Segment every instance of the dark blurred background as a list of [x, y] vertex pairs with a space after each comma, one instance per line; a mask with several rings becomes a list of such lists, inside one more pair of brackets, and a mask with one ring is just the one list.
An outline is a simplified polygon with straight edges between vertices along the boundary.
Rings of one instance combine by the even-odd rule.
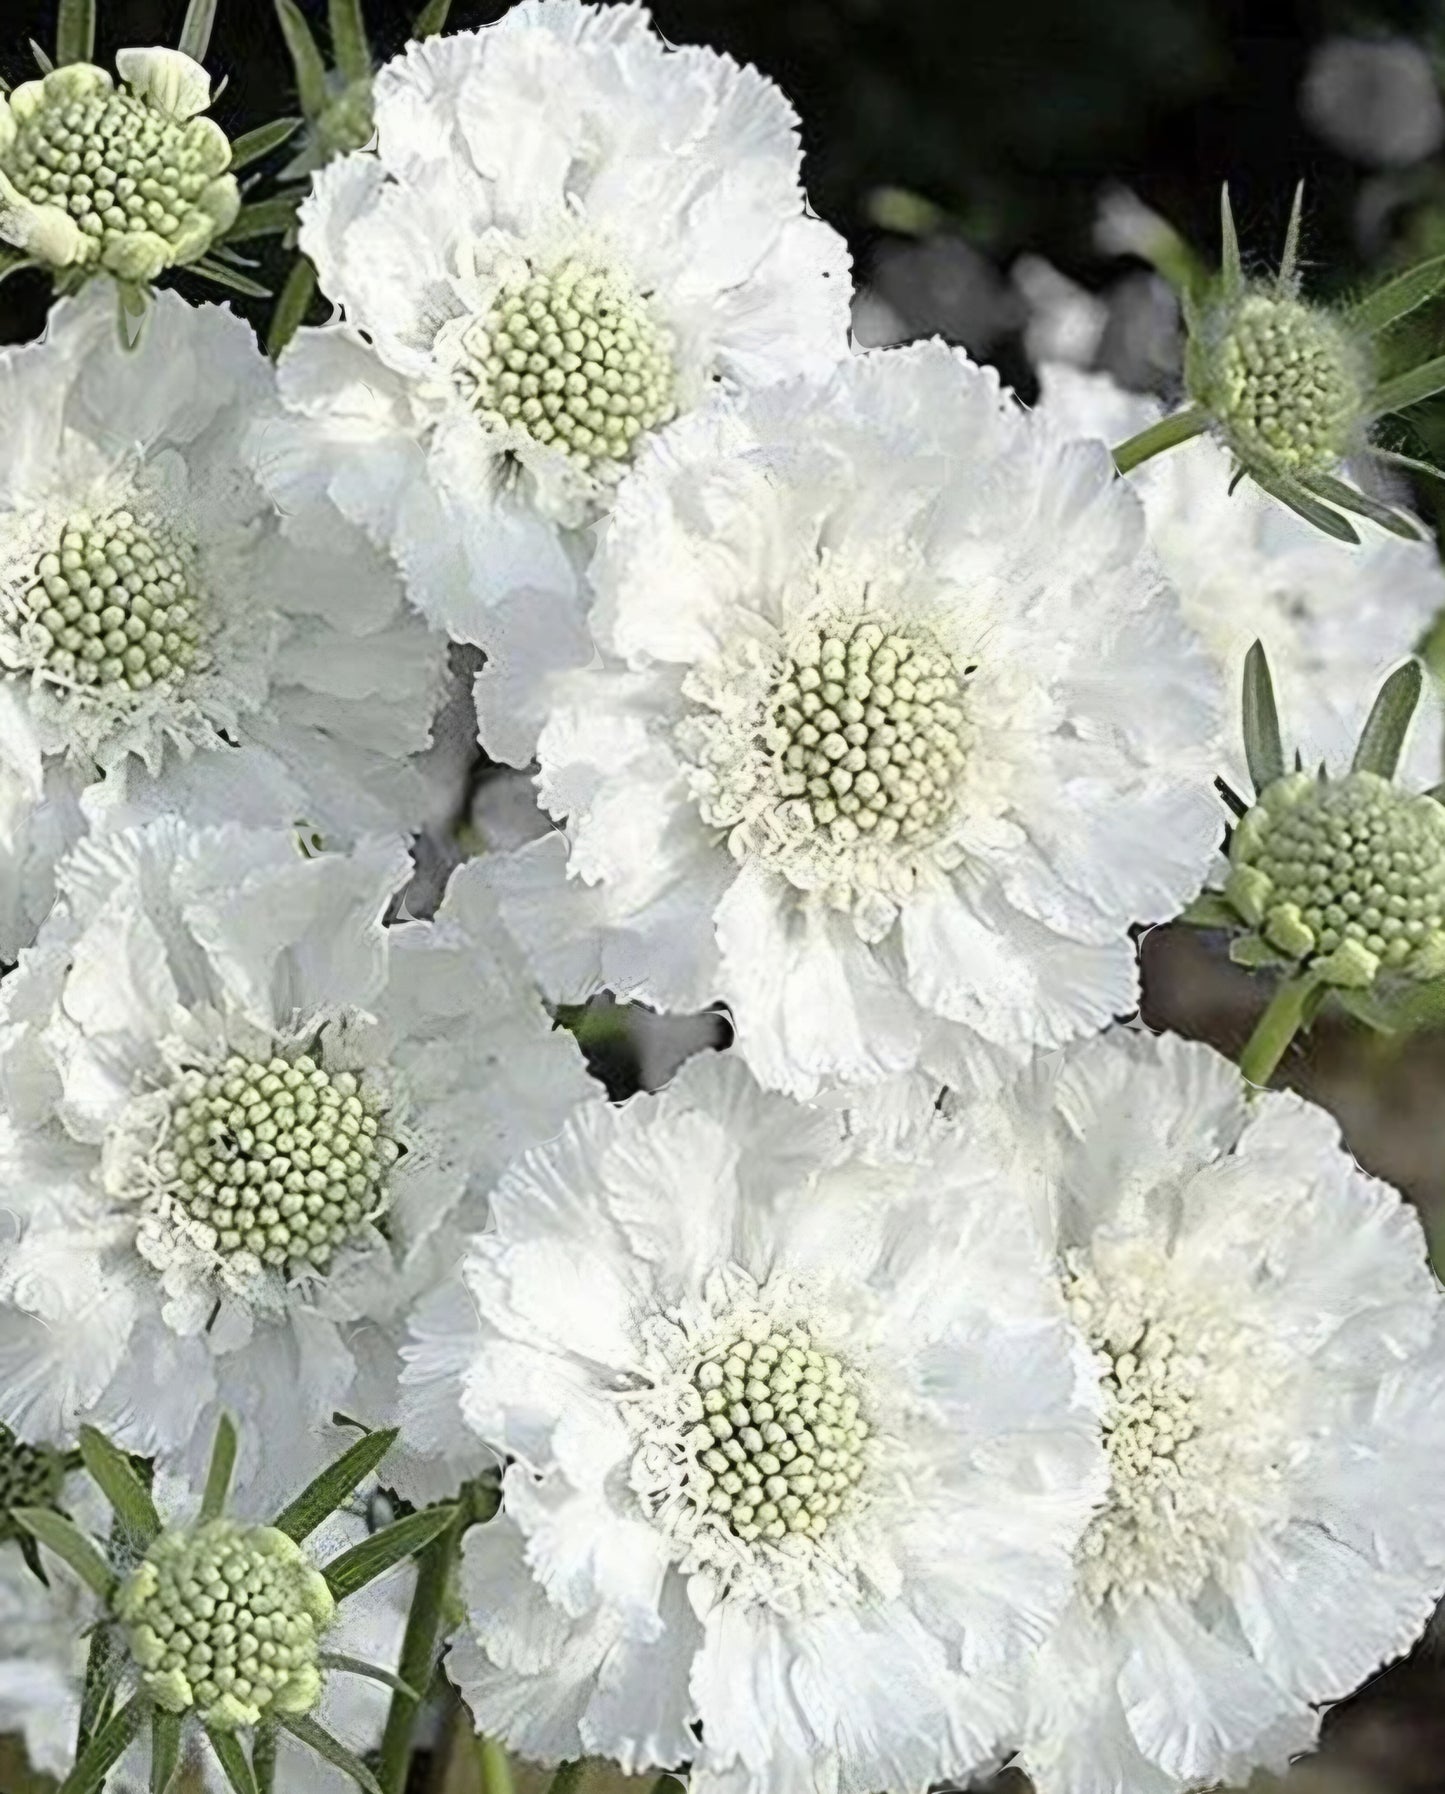
[[[1186, 246], [1214, 255], [1220, 183], [1229, 180], [1248, 259], [1265, 266], [1277, 255], [1295, 181], [1307, 180], [1306, 264], [1316, 294], [1346, 290], [1393, 263], [1445, 250], [1445, 0], [734, 0], [658, 0], [653, 16], [672, 42], [700, 42], [762, 67], [789, 92], [802, 117], [813, 206], [851, 241], [858, 269], [857, 336], [871, 345], [938, 332], [997, 365], [1029, 397], [1034, 362], [1055, 357], [1109, 370], [1130, 385], [1170, 392], [1180, 340], [1172, 291], [1151, 263]], [[1322, 1024], [1283, 1075], [1335, 1110], [1358, 1157], [1419, 1202], [1440, 1252], [1445, 1246], [1445, 1042], [1425, 1037], [1402, 1049]], [[1424, 1647], [1333, 1715], [1323, 1755], [1290, 1776], [1311, 1794], [1445, 1794], [1445, 1659]], [[1194, 934], [1163, 928], [1144, 943], [1149, 1020], [1238, 1050], [1259, 993]], [[290, 70], [269, 0], [221, 0], [209, 65], [227, 84], [213, 112], [231, 137], [295, 108]], [[682, 1052], [717, 1034], [718, 1023], [640, 1026], [603, 1005], [580, 1031], [615, 1094], [661, 1080]], [[531, 805], [517, 775], [479, 776], [473, 767], [464, 811], [438, 826], [436, 875], [480, 837], [504, 846]], [[100, 60], [124, 45], [176, 41], [185, 0], [100, 0]], [[53, 41], [54, 0], [0, 0], [0, 74], [13, 83], [34, 74], [25, 39]], [[48, 288], [28, 274], [0, 286], [0, 341], [25, 340], [43, 328]], [[368, 19], [379, 58], [402, 46], [416, 4], [369, 0]], [[1415, 356], [1445, 352], [1445, 307], [1413, 324]], [[496, 0], [455, 0], [452, 27], [482, 25], [506, 9]], [[1445, 424], [1426, 420], [1421, 446], [1445, 455]], [[324, 44], [325, 0], [299, 0]], [[269, 307], [255, 299], [233, 300], [264, 331]], [[0, 1792], [21, 1786], [0, 1742]], [[461, 707], [455, 756], [462, 771], [471, 735]], [[279, 245], [260, 272], [279, 278], [286, 264]], [[1438, 494], [1417, 494], [1439, 522]], [[192, 297], [222, 296], [193, 282]]]

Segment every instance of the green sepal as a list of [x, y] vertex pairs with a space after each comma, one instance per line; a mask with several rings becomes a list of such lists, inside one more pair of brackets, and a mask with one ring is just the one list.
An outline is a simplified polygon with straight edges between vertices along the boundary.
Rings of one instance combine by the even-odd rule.
[[1445, 470], [1440, 469], [1425, 461], [1396, 451], [1370, 446], [1366, 451], [1372, 458], [1385, 464], [1437, 481], [1445, 481]]
[[93, 64], [95, 51], [95, 0], [60, 0], [57, 17], [56, 66], [61, 67], [73, 64]]
[[1341, 1007], [1354, 1018], [1379, 1033], [1394, 1034], [1400, 1030], [1397, 997], [1383, 998], [1375, 987], [1360, 989], [1337, 987], [1334, 993]]
[[322, 1574], [338, 1602], [355, 1593], [389, 1569], [422, 1549], [449, 1526], [456, 1516], [456, 1506], [441, 1505], [410, 1515], [375, 1533], [322, 1567]]
[[217, 1519], [223, 1514], [237, 1455], [237, 1436], [235, 1427], [229, 1415], [223, 1413], [217, 1424], [207, 1476], [200, 1509], [200, 1518], [203, 1522]]
[[1204, 891], [1194, 898], [1180, 913], [1177, 920], [1186, 924], [1207, 929], [1236, 928], [1240, 925], [1240, 918], [1233, 905], [1220, 893], [1212, 891]]
[[47, 74], [54, 71], [55, 65], [50, 56], [34, 38], [29, 38], [28, 43], [34, 59], [42, 74]]
[[1292, 967], [1294, 963], [1259, 936], [1251, 933], [1239, 937], [1231, 943], [1228, 952], [1232, 963], [1252, 970], [1270, 967]]
[[230, 172], [234, 173], [244, 169], [285, 145], [302, 127], [305, 121], [299, 115], [280, 118], [256, 128], [233, 141]]
[[114, 1587], [114, 1577], [104, 1558], [70, 1520], [52, 1510], [20, 1507], [11, 1510], [12, 1518], [70, 1567], [103, 1602], [108, 1602]]
[[244, 296], [268, 300], [272, 297], [271, 289], [232, 268], [209, 257], [191, 265], [188, 272], [219, 286], [240, 293]]
[[1257, 868], [1248, 864], [1233, 865], [1227, 874], [1223, 900], [1237, 922], [1242, 921], [1253, 928], [1262, 925], [1274, 887], [1271, 879]]
[[153, 1712], [151, 1730], [151, 1753], [150, 1794], [168, 1794], [176, 1775], [179, 1763], [182, 1725], [180, 1715], [168, 1712], [158, 1707]]
[[380, 1784], [365, 1763], [318, 1723], [307, 1715], [277, 1715], [277, 1722], [317, 1754], [355, 1782], [367, 1794], [384, 1794]]
[[1318, 529], [1335, 539], [1357, 546], [1360, 539], [1358, 533], [1347, 518], [1315, 497], [1291, 474], [1276, 468], [1266, 468], [1251, 462], [1246, 471], [1261, 489]]
[[1293, 295], [1298, 283], [1298, 267], [1304, 193], [1304, 183], [1302, 179], [1296, 184], [1277, 281], [1277, 289], [1282, 295]]
[[1380, 970], [1381, 963], [1378, 956], [1355, 939], [1349, 937], [1330, 953], [1319, 958], [1312, 967], [1315, 976], [1324, 983], [1337, 988], [1364, 989], [1372, 986]]
[[161, 1532], [161, 1523], [151, 1495], [136, 1473], [128, 1457], [93, 1426], [81, 1426], [79, 1433], [79, 1445], [85, 1467], [110, 1504], [129, 1542], [139, 1551], [144, 1551]]
[[58, 1794], [94, 1794], [103, 1787], [108, 1774], [140, 1731], [150, 1712], [150, 1704], [141, 1695], [135, 1695], [112, 1715], [81, 1753], [75, 1765], [61, 1784]]
[[1385, 779], [1392, 779], [1423, 691], [1424, 671], [1419, 659], [1410, 658], [1389, 675], [1377, 695], [1358, 742], [1352, 762], [1352, 772], [1372, 772]]
[[381, 1667], [342, 1653], [322, 1652], [318, 1655], [320, 1664], [330, 1670], [377, 1682], [413, 1701], [421, 1701], [422, 1695], [397, 1675]]
[[338, 69], [348, 83], [369, 81], [372, 74], [372, 60], [360, 0], [328, 0], [328, 19], [334, 57]]
[[1355, 328], [1368, 334], [1376, 334], [1428, 301], [1445, 286], [1445, 254], [1422, 262], [1381, 285], [1357, 301], [1349, 310], [1348, 321]]
[[295, 192], [280, 194], [264, 200], [242, 205], [235, 221], [218, 242], [223, 245], [252, 241], [269, 236], [283, 236], [294, 227], [302, 195]]
[[177, 47], [198, 63], [203, 63], [209, 48], [218, 0], [190, 0]]
[[1367, 407], [1368, 415], [1373, 418], [1407, 409], [1433, 396], [1445, 388], [1445, 356], [1438, 356], [1383, 383], [1370, 396]]
[[375, 1470], [397, 1439], [399, 1430], [394, 1428], [367, 1434], [351, 1446], [319, 1474], [274, 1520], [274, 1526], [297, 1543], [303, 1540], [332, 1513], [344, 1504], [363, 1480]]
[[293, 0], [274, 0], [277, 17], [292, 61], [299, 103], [308, 121], [315, 122], [325, 110], [328, 102], [328, 93], [326, 65], [306, 20]]
[[267, 352], [273, 360], [277, 360], [301, 327], [318, 290], [318, 277], [313, 263], [303, 254], [299, 254], [278, 296], [273, 312], [267, 337]]
[[1230, 200], [1227, 182], [1221, 189], [1221, 262], [1220, 283], [1221, 295], [1227, 304], [1234, 301], [1243, 293], [1244, 283], [1239, 242]]
[[1299, 476], [1300, 482], [1308, 491], [1343, 510], [1365, 517], [1396, 536], [1413, 541], [1422, 539], [1424, 533], [1420, 525], [1409, 515], [1365, 493], [1328, 473], [1316, 472]]
[[234, 1794], [258, 1794], [255, 1777], [236, 1733], [203, 1722], [203, 1729], [209, 1744]]
[[428, 0], [416, 18], [413, 28], [413, 35], [419, 42], [442, 32], [448, 22], [452, 0]]
[[1247, 652], [1242, 679], [1242, 730], [1247, 765], [1257, 795], [1285, 774], [1285, 764], [1276, 701], [1266, 654], [1262, 642], [1256, 640]]

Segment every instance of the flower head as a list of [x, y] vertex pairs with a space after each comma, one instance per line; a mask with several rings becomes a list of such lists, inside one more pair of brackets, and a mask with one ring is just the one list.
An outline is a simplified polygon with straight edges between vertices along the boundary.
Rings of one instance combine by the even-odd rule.
[[232, 149], [222, 129], [201, 114], [210, 103], [210, 80], [203, 68], [178, 50], [123, 50], [117, 55], [119, 86], [106, 71], [87, 63], [69, 63], [0, 97], [0, 237], [56, 270], [69, 285], [93, 272], [106, 272], [127, 283], [151, 283], [169, 268], [197, 262], [234, 221], [240, 206], [238, 183], [229, 170]]
[[94, 1415], [132, 1449], [169, 1452], [190, 1468], [220, 1405], [243, 1417], [241, 1476], [269, 1487], [313, 1463], [338, 1408], [362, 1417], [388, 1407], [396, 1373], [395, 1336], [410, 1302], [442, 1274], [459, 1228], [480, 1224], [488, 1181], [512, 1151], [542, 1136], [590, 1089], [575, 1045], [551, 1026], [475, 877], [459, 873], [434, 924], [387, 927], [384, 919], [411, 866], [398, 847], [370, 840], [349, 855], [303, 856], [289, 831], [193, 830], [170, 820], [84, 846], [61, 870], [61, 901], [3, 993], [6, 1127], [16, 1169], [19, 1236], [0, 1252], [0, 1352], [7, 1423], [60, 1438]]
[[704, 48], [668, 48], [639, 5], [599, 6], [576, 0], [523, 0], [491, 27], [415, 44], [375, 76], [376, 144], [328, 164], [302, 210], [301, 241], [345, 324], [301, 334], [282, 364], [291, 428], [276, 430], [271, 476], [278, 492], [317, 481], [397, 555], [416, 603], [442, 626], [489, 649], [488, 749], [525, 765], [536, 737], [536, 694], [508, 683], [536, 650], [554, 667], [587, 661], [580, 573], [590, 527], [610, 509], [619, 481], [646, 443], [718, 388], [753, 389], [790, 372], [831, 365], [847, 352], [848, 260], [842, 240], [808, 212], [798, 178], [801, 156], [795, 114], [768, 80]]
[[494, 1229], [472, 1241], [459, 1285], [418, 1314], [406, 1377], [407, 1399], [436, 1417], [439, 1440], [461, 1427], [508, 1456], [502, 1517], [468, 1535], [463, 1592], [470, 1612], [447, 1662], [481, 1729], [542, 1761], [611, 1755], [629, 1772], [687, 1762], [700, 1788], [909, 1787], [964, 1774], [993, 1757], [1015, 1719], [1019, 1664], [1066, 1592], [1069, 1556], [1098, 1489], [1099, 1457], [1069, 1329], [1022, 1208], [999, 1209], [987, 1140], [924, 1135], [892, 1155], [834, 1113], [763, 1095], [737, 1062], [702, 1054], [658, 1097], [578, 1114], [556, 1142], [518, 1161], [493, 1196]]
[[828, 1082], [869, 1083], [919, 1063], [957, 1085], [1100, 1025], [1135, 1002], [1130, 923], [1171, 914], [1208, 862], [1219, 833], [1211, 792], [1218, 689], [1145, 550], [1136, 502], [1112, 477], [1106, 453], [1030, 418], [958, 354], [933, 344], [854, 357], [821, 389], [802, 382], [683, 421], [642, 460], [622, 493], [594, 566], [601, 665], [554, 682], [540, 749], [539, 793], [568, 833], [525, 850], [495, 874], [505, 905], [559, 995], [603, 986], [661, 1008], [699, 1009], [720, 998], [732, 1011], [742, 1052], [764, 1083], [807, 1096]]
[[1082, 1537], [1075, 1600], [1035, 1662], [1022, 1765], [1042, 1790], [1166, 1790], [1244, 1780], [1256, 1764], [1278, 1765], [1314, 1739], [1320, 1704], [1341, 1697], [1419, 1635], [1445, 1582], [1445, 1528], [1432, 1495], [1445, 1436], [1445, 1302], [1429, 1269], [1420, 1222], [1394, 1192], [1356, 1169], [1329, 1116], [1290, 1095], [1250, 1091], [1233, 1066], [1203, 1046], [1116, 1031], [1043, 1065], [1011, 1111], [1022, 1165], [1055, 1250], [1061, 1283], [1098, 1368], [1110, 1477], [1108, 1498]]
[[49, 906], [55, 861], [91, 821], [113, 823], [171, 809], [203, 818], [301, 821], [342, 843], [364, 830], [410, 826], [422, 810], [423, 787], [409, 760], [427, 744], [440, 693], [445, 647], [405, 608], [396, 574], [324, 499], [289, 503], [285, 519], [251, 474], [250, 437], [275, 407], [274, 375], [247, 328], [228, 312], [160, 294], [136, 349], [121, 348], [102, 297], [90, 294], [56, 308], [46, 340], [0, 357], [11, 425], [0, 444], [0, 807], [0, 954], [13, 959]]

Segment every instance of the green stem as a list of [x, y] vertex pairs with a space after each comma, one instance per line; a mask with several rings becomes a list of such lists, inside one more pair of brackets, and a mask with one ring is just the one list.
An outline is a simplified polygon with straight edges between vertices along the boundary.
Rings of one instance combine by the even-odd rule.
[[1192, 406], [1158, 420], [1114, 449], [1113, 458], [1119, 475], [1126, 474], [1145, 461], [1202, 433], [1209, 425], [1210, 415], [1203, 406]]
[[506, 1750], [495, 1740], [482, 1736], [477, 1739], [476, 1746], [482, 1794], [513, 1794], [513, 1781], [510, 1763]]
[[1239, 1068], [1246, 1081], [1262, 1087], [1267, 1085], [1299, 1030], [1310, 1022], [1324, 995], [1323, 987], [1311, 976], [1292, 976], [1281, 980], [1240, 1055]]
[[443, 1614], [463, 1536], [472, 1514], [464, 1501], [451, 1525], [427, 1545], [417, 1557], [417, 1578], [397, 1669], [398, 1678], [416, 1693], [394, 1692], [390, 1703], [377, 1769], [377, 1780], [384, 1794], [403, 1794], [408, 1780], [416, 1716], [433, 1677]]
[[563, 1763], [557, 1770], [548, 1788], [548, 1794], [575, 1794], [583, 1778], [586, 1768], [586, 1759], [580, 1759]]
[[258, 1794], [274, 1794], [277, 1757], [277, 1734], [274, 1727], [264, 1727], [255, 1734], [252, 1756], [252, 1768]]

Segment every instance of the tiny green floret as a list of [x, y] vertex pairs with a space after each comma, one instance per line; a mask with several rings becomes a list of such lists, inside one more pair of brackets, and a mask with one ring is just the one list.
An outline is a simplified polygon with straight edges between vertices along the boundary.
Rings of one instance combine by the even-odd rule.
[[220, 1518], [162, 1534], [118, 1589], [113, 1605], [144, 1688], [161, 1708], [176, 1715], [195, 1711], [206, 1725], [225, 1731], [256, 1726], [264, 1719], [307, 1714], [318, 1703], [322, 1684], [320, 1641], [332, 1620], [335, 1602], [322, 1573], [312, 1566], [298, 1545], [277, 1528]]
[[87, 63], [68, 64], [0, 98], [0, 237], [57, 272], [63, 286], [74, 286], [93, 272], [105, 272], [130, 285], [150, 284], [169, 268], [196, 263], [235, 220], [241, 202], [227, 137], [213, 121], [197, 116], [210, 102], [210, 79], [192, 59], [174, 50], [128, 50], [118, 54], [119, 85], [107, 71]]

